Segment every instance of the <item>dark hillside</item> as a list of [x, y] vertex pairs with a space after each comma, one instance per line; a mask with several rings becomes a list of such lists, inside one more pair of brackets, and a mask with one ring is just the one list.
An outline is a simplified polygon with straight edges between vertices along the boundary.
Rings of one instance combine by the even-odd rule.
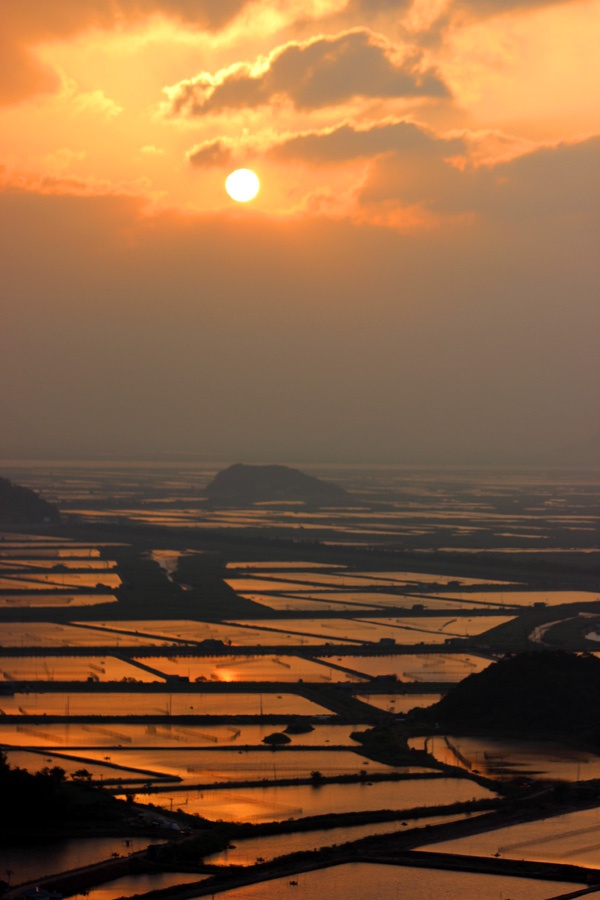
[[482, 732], [506, 731], [515, 734], [575, 738], [600, 746], [600, 660], [593, 656], [571, 654], [560, 651], [538, 651], [507, 656], [481, 672], [469, 676], [426, 712], [429, 721], [439, 723], [441, 727], [474, 728]]
[[35, 491], [14, 484], [6, 478], [0, 478], [0, 525], [42, 523], [44, 522], [54, 523], [59, 521], [60, 517], [57, 507], [41, 498]]

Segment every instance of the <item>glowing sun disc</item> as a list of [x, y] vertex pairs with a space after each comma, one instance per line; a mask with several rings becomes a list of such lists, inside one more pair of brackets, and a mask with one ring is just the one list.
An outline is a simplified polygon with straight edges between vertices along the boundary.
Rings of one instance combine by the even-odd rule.
[[225, 182], [226, 191], [231, 198], [238, 202], [247, 202], [253, 199], [257, 194], [260, 188], [260, 183], [258, 177], [252, 170], [243, 168], [234, 171], [228, 176]]

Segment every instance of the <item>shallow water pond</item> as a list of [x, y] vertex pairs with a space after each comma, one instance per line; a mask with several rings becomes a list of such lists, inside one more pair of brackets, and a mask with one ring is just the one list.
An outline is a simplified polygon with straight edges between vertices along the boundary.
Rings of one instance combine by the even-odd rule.
[[583, 591], [512, 591], [507, 589], [503, 591], [485, 592], [471, 592], [463, 594], [444, 595], [448, 598], [452, 597], [466, 601], [470, 600], [485, 603], [492, 603], [502, 606], [517, 606], [522, 607], [531, 606], [535, 603], [543, 603], [548, 606], [552, 606], [590, 601], [596, 601], [600, 599], [599, 592]]
[[258, 561], [250, 562], [228, 562], [225, 568], [236, 570], [271, 570], [275, 571], [292, 569], [302, 571], [306, 569], [345, 569], [345, 566], [327, 563], [323, 563], [306, 561], [301, 562], [281, 561], [270, 562]]
[[[275, 726], [263, 724], [225, 725], [136, 724], [120, 723], [105, 725], [94, 724], [46, 723], [29, 726], [15, 724], [3, 725], [0, 717], [0, 744], [23, 747], [50, 747], [59, 748], [132, 746], [137, 747], [232, 747], [261, 746], [264, 738], [275, 731], [285, 730], [285, 724]], [[325, 724], [316, 726], [312, 731], [302, 734], [290, 734], [291, 747], [345, 746], [357, 748], [358, 744], [349, 735], [365, 726]], [[58, 706], [56, 712], [70, 713], [70, 702], [68, 698], [63, 706]]]
[[501, 610], [503, 606], [498, 602], [490, 601], [485, 603], [471, 601], [468, 595], [452, 595], [431, 597], [424, 594], [390, 593], [371, 591], [354, 591], [345, 592], [315, 591], [294, 592], [294, 596], [327, 602], [361, 604], [378, 609], [397, 609], [403, 612], [410, 612], [414, 609], [440, 609], [440, 615], [451, 615], [456, 608], [475, 611], [483, 608]]
[[136, 802], [152, 803], [168, 809], [181, 809], [191, 814], [197, 814], [213, 820], [253, 822], [274, 821], [324, 814], [379, 809], [404, 810], [492, 797], [492, 793], [469, 780], [460, 778], [433, 778], [391, 782], [346, 784], [310, 785], [286, 787], [270, 786], [251, 788], [193, 791], [173, 791], [144, 794], [136, 793]]
[[368, 694], [356, 695], [358, 699], [377, 708], [400, 715], [404, 715], [412, 709], [417, 707], [426, 708], [436, 703], [441, 699], [443, 695], [438, 693], [429, 693], [415, 694]]
[[[301, 639], [291, 634], [287, 634], [283, 631], [272, 631], [260, 628], [261, 622], [245, 621], [239, 626], [236, 622], [218, 623], [208, 623], [189, 620], [136, 620], [94, 623], [94, 627], [110, 629], [118, 637], [118, 631], [132, 631], [144, 636], [146, 643], [152, 643], [160, 638], [191, 642], [209, 640], [217, 640], [237, 646], [296, 645], [300, 644], [321, 643], [318, 639]], [[278, 622], [278, 624], [285, 627], [285, 623]]]
[[53, 592], [49, 593], [29, 593], [25, 591], [19, 594], [5, 594], [0, 597], [0, 608], [7, 608], [20, 607], [24, 608], [35, 607], [84, 607], [112, 603], [116, 603], [117, 599], [114, 595], [101, 593], [95, 594]]
[[124, 857], [141, 850], [150, 845], [163, 842], [144, 837], [138, 838], [111, 837], [107, 838], [56, 839], [32, 840], [27, 842], [11, 843], [5, 840], [0, 851], [0, 871], [5, 878], [7, 870], [11, 871], [10, 882], [13, 886], [27, 881], [89, 865], [111, 858], [115, 852]]
[[199, 692], [173, 693], [95, 692], [47, 693], [19, 693], [12, 696], [0, 696], [0, 707], [7, 715], [21, 712], [25, 714], [86, 715], [216, 715], [223, 716], [250, 715], [315, 716], [329, 713], [325, 708], [303, 697], [287, 693], [232, 693], [226, 692], [205, 693]]
[[43, 646], [48, 647], [113, 646], [138, 646], [143, 645], [172, 646], [172, 642], [165, 639], [145, 637], [122, 633], [112, 633], [87, 625], [80, 627], [43, 622], [37, 623], [10, 623], [3, 623], [0, 633], [0, 645], [4, 647], [26, 647]]
[[54, 558], [38, 559], [19, 558], [18, 560], [2, 558], [0, 562], [0, 567], [18, 570], [32, 568], [52, 571], [59, 562], [62, 569], [71, 570], [95, 570], [106, 571], [116, 568], [116, 562], [97, 558], [95, 559], [85, 558], [67, 559], [56, 556]]
[[30, 657], [5, 657], [0, 660], [0, 680], [17, 681], [86, 681], [90, 678], [101, 682], [112, 681], [121, 681], [126, 678], [144, 682], [158, 682], [164, 680], [160, 677], [114, 657], [34, 656]]
[[367, 605], [358, 600], [352, 600], [345, 594], [336, 594], [333, 598], [324, 594], [319, 599], [319, 594], [272, 594], [274, 595], [247, 593], [240, 594], [245, 598], [272, 609], [296, 611], [303, 610], [308, 610], [318, 613], [324, 611], [347, 610], [352, 612], [361, 610], [368, 611], [373, 609], [374, 604]]
[[97, 759], [91, 759], [87, 754], [61, 748], [60, 753], [44, 749], [43, 753], [24, 750], [5, 749], [8, 762], [11, 766], [25, 769], [31, 773], [35, 773], [45, 768], [52, 768], [57, 767], [63, 769], [68, 777], [83, 769], [87, 770], [92, 776], [95, 781], [107, 783], [121, 784], [129, 780], [134, 781], [141, 787], [163, 773], [152, 776], [152, 773], [137, 768], [133, 759], [128, 769], [124, 768], [123, 764], [113, 763], [111, 752], [107, 753], [103, 751], [97, 754]]
[[[351, 750], [295, 749], [288, 746], [274, 750], [270, 748], [248, 748], [241, 746], [235, 749], [218, 747], [197, 749], [176, 746], [165, 749], [136, 748], [126, 749], [110, 749], [110, 760], [113, 765], [150, 771], [159, 775], [179, 778], [183, 784], [199, 784], [210, 785], [222, 782], [285, 778], [310, 778], [312, 771], [319, 771], [325, 776], [357, 774], [362, 770], [373, 772], [399, 772], [405, 774], [426, 773], [430, 770], [420, 767], [392, 767], [366, 759], [359, 753]], [[92, 762], [99, 762], [105, 758], [105, 750], [85, 748], [77, 751], [78, 756]]]
[[210, 876], [196, 873], [185, 873], [165, 872], [163, 873], [129, 875], [106, 883], [98, 887], [90, 889], [86, 894], [87, 900], [118, 900], [118, 898], [137, 896], [157, 890], [161, 890], [185, 884], [201, 882]]
[[251, 592], [271, 592], [291, 591], [295, 589], [300, 589], [304, 586], [301, 582], [295, 583], [292, 579], [288, 580], [281, 580], [262, 578], [230, 578], [224, 579], [226, 584], [238, 593]]
[[109, 571], [98, 571], [91, 574], [67, 572], [37, 573], [29, 573], [21, 578], [16, 576], [9, 578], [0, 578], [0, 589], [6, 590], [15, 589], [24, 589], [31, 590], [32, 588], [45, 589], [49, 587], [64, 588], [84, 587], [93, 588], [100, 583], [112, 589], [118, 588], [121, 584], [121, 579], [116, 573]]
[[392, 821], [340, 827], [329, 829], [320, 829], [245, 839], [236, 839], [235, 847], [204, 858], [204, 862], [215, 865], [252, 865], [260, 858], [267, 860], [290, 853], [313, 850], [358, 840], [363, 837], [407, 831], [413, 828], [423, 828], [427, 826], [457, 821], [474, 816], [456, 815], [424, 817], [416, 819], [410, 818]]
[[411, 654], [402, 654], [395, 656], [362, 657], [356, 656], [332, 657], [332, 662], [372, 677], [391, 674], [403, 681], [412, 682], [457, 682], [471, 674], [481, 671], [491, 664], [492, 660], [466, 654], [442, 654], [434, 653], [421, 655]]
[[411, 900], [513, 900], [547, 900], [584, 886], [570, 883], [456, 872], [368, 863], [353, 863], [299, 874], [292, 879], [287, 877], [231, 890], [218, 895], [221, 900], [290, 900], [290, 880], [296, 881], [293, 891], [294, 900], [314, 900], [314, 898], [337, 897], [347, 900], [386, 900], [405, 897]]
[[448, 638], [461, 637], [481, 633], [512, 620], [507, 616], [456, 617], [451, 616], [437, 617], [426, 616], [418, 617], [391, 617], [373, 619], [363, 616], [350, 618], [334, 618], [288, 619], [284, 621], [273, 619], [260, 620], [255, 622], [270, 628], [300, 633], [309, 636], [321, 636], [322, 640], [336, 643], [344, 641], [369, 642], [376, 643], [382, 638], [392, 638], [397, 644], [430, 643], [444, 643]]
[[600, 778], [600, 757], [589, 752], [577, 750], [557, 742], [499, 739], [441, 735], [428, 738], [409, 738], [409, 745], [417, 749], [425, 748], [441, 762], [479, 772], [491, 778], [509, 779], [517, 776], [569, 781], [587, 780]]
[[429, 844], [420, 848], [444, 852], [470, 855], [491, 856], [499, 853], [501, 857], [564, 863], [596, 868], [600, 867], [600, 843], [598, 839], [600, 828], [600, 808], [596, 808], [538, 820], [450, 841]]
[[[296, 682], [300, 680], [311, 682], [327, 682], [332, 681], [329, 669], [318, 662], [294, 656], [281, 656], [259, 655], [255, 656], [186, 657], [157, 658], [145, 657], [143, 663], [167, 675], [178, 675], [187, 677], [192, 681], [239, 682]], [[348, 677], [333, 680], [360, 680]]]

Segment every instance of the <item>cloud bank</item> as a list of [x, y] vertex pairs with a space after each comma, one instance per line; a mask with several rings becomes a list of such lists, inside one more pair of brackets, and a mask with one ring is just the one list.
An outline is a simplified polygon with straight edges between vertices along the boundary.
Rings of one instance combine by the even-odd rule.
[[205, 72], [167, 89], [171, 114], [195, 117], [232, 110], [254, 108], [266, 105], [276, 99], [285, 99], [301, 110], [311, 110], [342, 104], [356, 97], [369, 98], [449, 97], [449, 89], [432, 68], [422, 68], [421, 60], [415, 56], [399, 61], [394, 60], [393, 48], [381, 37], [365, 30], [354, 30], [332, 37], [319, 37], [303, 42], [291, 42], [274, 50], [269, 56], [254, 63], [239, 63], [213, 74]]

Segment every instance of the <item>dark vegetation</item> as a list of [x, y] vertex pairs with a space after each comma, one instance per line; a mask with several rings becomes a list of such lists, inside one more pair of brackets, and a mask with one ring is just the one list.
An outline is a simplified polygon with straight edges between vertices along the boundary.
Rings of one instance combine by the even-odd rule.
[[64, 770], [59, 767], [45, 768], [35, 774], [10, 766], [4, 754], [0, 752], [0, 792], [3, 813], [0, 825], [0, 834], [13, 836], [19, 833], [28, 834], [44, 831], [52, 833], [69, 828], [86, 829], [92, 822], [94, 830], [104, 826], [122, 824], [131, 813], [126, 804], [114, 798], [104, 790], [90, 784], [91, 774], [82, 768], [68, 780]]
[[600, 659], [589, 655], [576, 655], [557, 650], [539, 650], [504, 657], [481, 672], [471, 675], [454, 687], [437, 704], [426, 710], [414, 711], [409, 718], [410, 724], [435, 723], [441, 728], [475, 729], [479, 733], [502, 732], [525, 737], [531, 736], [570, 740], [600, 748]]
[[264, 501], [303, 501], [308, 503], [341, 502], [348, 501], [349, 494], [339, 486], [306, 474], [296, 469], [280, 465], [255, 465], [235, 464], [219, 472], [206, 488], [206, 494], [213, 503], [227, 503], [244, 504]]
[[57, 524], [61, 518], [57, 507], [42, 498], [33, 490], [14, 484], [6, 478], [0, 478], [0, 523], [7, 525], [17, 524], [42, 523]]

